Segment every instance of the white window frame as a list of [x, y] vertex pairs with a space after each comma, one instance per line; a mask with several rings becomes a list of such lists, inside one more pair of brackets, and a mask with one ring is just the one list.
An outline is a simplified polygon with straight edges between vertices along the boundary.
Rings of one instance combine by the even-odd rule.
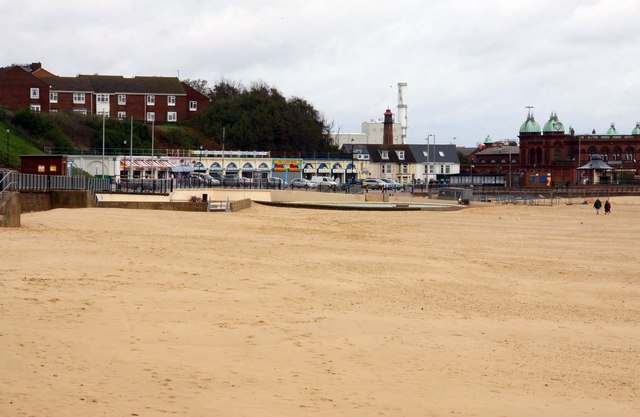
[[167, 96], [167, 105], [170, 106], [175, 106], [176, 104], [176, 96], [174, 95], [171, 95]]
[[56, 92], [50, 92], [50, 103], [58, 103], [58, 93]]
[[189, 111], [197, 111], [197, 101], [190, 101], [189, 104]]
[[167, 122], [177, 122], [177, 112], [175, 111], [168, 111], [167, 114]]
[[99, 103], [109, 103], [109, 96], [110, 95], [101, 93], [96, 95], [96, 102]]
[[85, 104], [86, 100], [85, 93], [74, 92], [73, 95], [73, 104]]
[[126, 95], [124, 94], [118, 94], [118, 105], [126, 105]]
[[404, 174], [408, 174], [409, 172], [409, 165], [405, 163], [403, 163], [402, 166], [402, 173]]
[[146, 104], [150, 106], [153, 105], [155, 105], [155, 95], [147, 95], [146, 98]]
[[85, 115], [87, 114], [87, 109], [83, 108], [79, 109], [73, 109], [74, 114], [75, 113], [79, 113]]
[[380, 152], [381, 156], [381, 160], [382, 159], [388, 160], [389, 158], [389, 151], [387, 150], [381, 150]]
[[400, 151], [397, 151], [399, 161], [400, 160], [404, 160], [405, 158], [405, 151], [403, 150], [398, 150]]
[[155, 112], [147, 112], [146, 115], [146, 121], [152, 122], [150, 121], [155, 121]]
[[30, 104], [30, 111], [37, 112], [41, 112], [41, 105], [37, 104]]
[[30, 98], [33, 99], [39, 99], [39, 88], [35, 87], [31, 87], [30, 90]]
[[126, 112], [124, 111], [119, 111], [118, 110], [117, 115], [118, 120], [125, 120], [126, 118]]

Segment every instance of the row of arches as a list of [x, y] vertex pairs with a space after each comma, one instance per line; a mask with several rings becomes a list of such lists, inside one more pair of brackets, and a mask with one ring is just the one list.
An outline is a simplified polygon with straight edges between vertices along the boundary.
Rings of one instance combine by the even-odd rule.
[[[270, 166], [266, 163], [261, 163], [256, 166], [249, 162], [243, 164], [241, 168], [234, 162], [229, 162], [224, 169], [227, 172], [236, 172], [241, 171], [245, 172], [260, 171], [271, 171]], [[321, 172], [345, 172], [341, 163], [328, 164], [324, 163], [317, 164], [317, 168], [313, 163], [306, 163], [303, 168], [307, 172], [311, 170]], [[221, 164], [217, 162], [213, 162], [208, 168], [200, 162], [196, 162], [192, 165], [195, 171], [206, 171], [207, 169], [211, 171], [222, 171], [223, 169]], [[346, 165], [346, 170], [352, 170], [356, 168], [353, 164], [350, 163]]]
[[[636, 161], [634, 147], [630, 146], [625, 147], [615, 146], [611, 148], [607, 146], [590, 146], [586, 149], [581, 149], [580, 161], [587, 161], [593, 154], [599, 154], [604, 161]], [[572, 153], [568, 155], [563, 155], [563, 146], [555, 146], [551, 148], [534, 147], [526, 150], [525, 160], [531, 165], [546, 165], [556, 161], [575, 160], [577, 156]]]

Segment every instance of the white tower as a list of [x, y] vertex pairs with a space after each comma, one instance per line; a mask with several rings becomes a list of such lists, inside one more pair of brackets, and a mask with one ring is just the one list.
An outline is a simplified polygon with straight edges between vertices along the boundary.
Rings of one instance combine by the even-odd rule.
[[407, 136], [407, 106], [406, 101], [407, 83], [398, 83], [398, 117], [401, 127], [400, 144], [406, 144]]

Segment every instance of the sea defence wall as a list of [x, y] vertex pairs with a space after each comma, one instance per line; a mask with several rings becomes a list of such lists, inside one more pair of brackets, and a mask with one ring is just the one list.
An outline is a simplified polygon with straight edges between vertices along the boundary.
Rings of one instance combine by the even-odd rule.
[[11, 192], [5, 192], [0, 203], [0, 227], [20, 227], [20, 219], [21, 213], [44, 211], [59, 208], [85, 208], [94, 206], [94, 201], [92, 197], [91, 192], [78, 190], [57, 190], [43, 192], [33, 191]]
[[4, 192], [0, 201], [0, 227], [20, 227], [20, 219], [21, 210], [20, 201], [18, 192]]

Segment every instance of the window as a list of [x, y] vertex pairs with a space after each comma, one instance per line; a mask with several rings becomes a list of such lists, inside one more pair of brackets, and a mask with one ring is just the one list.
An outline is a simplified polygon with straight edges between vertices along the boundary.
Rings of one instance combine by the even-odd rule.
[[444, 152], [440, 151], [438, 151], [440, 157], [444, 158], [445, 156]]
[[[85, 94], [83, 93], [73, 93], [73, 103], [76, 104], [84, 104], [85, 102]], [[86, 112], [85, 113], [86, 115]]]
[[192, 111], [197, 111], [197, 101], [190, 101], [189, 104], [189, 110]]
[[38, 99], [39, 97], [39, 88], [30, 88], [30, 98], [33, 99]]
[[155, 105], [155, 96], [153, 95], [147, 95], [147, 105]]
[[177, 112], [173, 111], [169, 111], [168, 113], [167, 111], [167, 121], [170, 122], [176, 122], [177, 120]]
[[87, 114], [87, 110], [85, 109], [73, 109], [74, 114], [75, 113], [79, 113], [85, 115]]
[[398, 159], [400, 160], [404, 160], [405, 158], [405, 151], [397, 151]]
[[41, 107], [40, 105], [36, 105], [32, 104], [31, 106], [30, 104], [30, 110], [34, 112], [39, 112], [41, 111]]
[[445, 165], [445, 174], [450, 174], [451, 172], [450, 165]]
[[50, 103], [57, 103], [58, 101], [58, 93], [56, 92], [51, 92], [50, 95]]
[[402, 164], [402, 173], [404, 174], [408, 174], [409, 170], [409, 168], [408, 164]]
[[389, 151], [387, 150], [381, 150], [380, 152], [382, 160], [383, 159], [389, 159]]
[[168, 106], [175, 106], [176, 102], [176, 97], [172, 95], [171, 95], [167, 97], [167, 102]]
[[149, 121], [155, 121], [155, 113], [153, 112], [147, 112], [146, 115], [146, 120]]
[[123, 120], [126, 119], [126, 112], [122, 111], [118, 111], [117, 116], [119, 120]]
[[109, 98], [108, 94], [97, 94], [96, 98], [96, 102], [99, 103], [109, 103]]
[[126, 105], [126, 95], [124, 94], [119, 94], [118, 97], [118, 105]]
[[627, 161], [631, 161], [634, 159], [633, 156], [633, 148], [629, 147], [625, 150], [626, 155], [626, 159]]

